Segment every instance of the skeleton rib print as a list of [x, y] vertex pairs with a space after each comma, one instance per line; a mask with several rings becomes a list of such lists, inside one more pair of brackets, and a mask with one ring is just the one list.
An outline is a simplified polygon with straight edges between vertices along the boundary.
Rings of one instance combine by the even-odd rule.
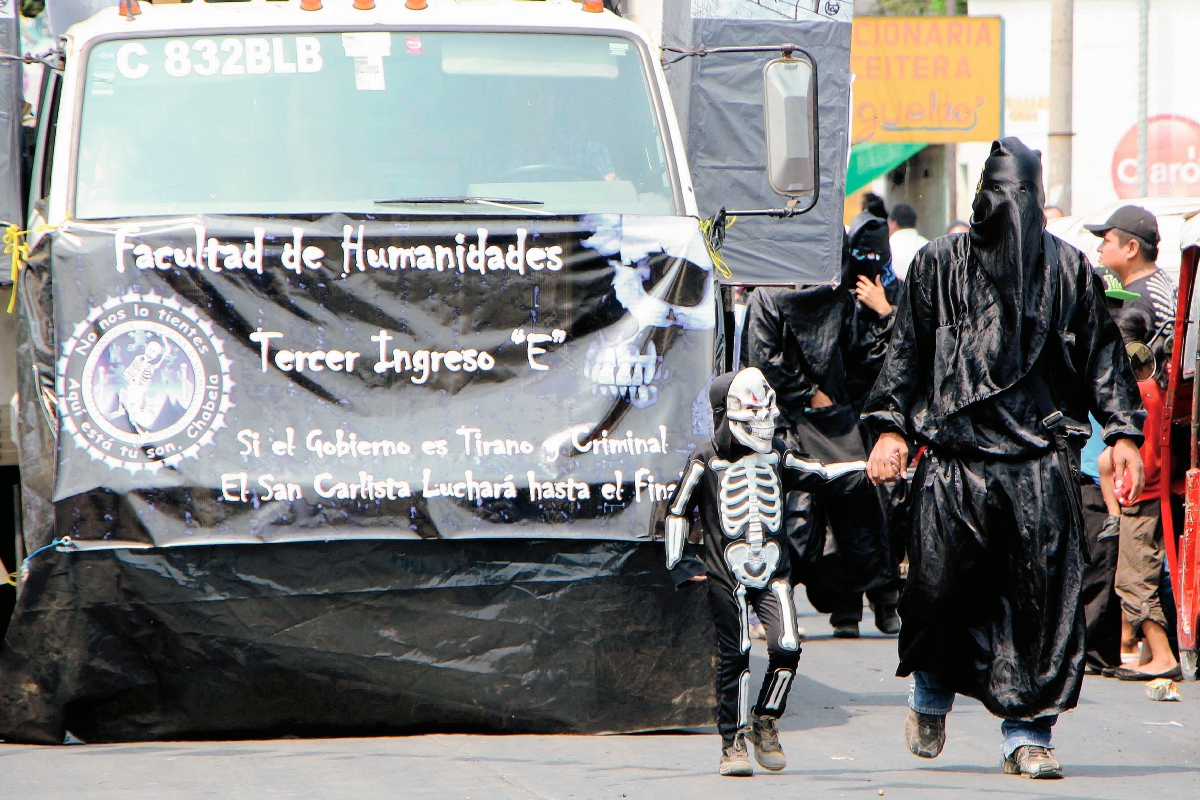
[[781, 528], [781, 488], [774, 466], [778, 461], [778, 453], [754, 453], [732, 463], [714, 457], [709, 466], [721, 473], [719, 510], [723, 531], [728, 538], [739, 538], [745, 528], [749, 534], [747, 539], [761, 541], [764, 527], [773, 534]]

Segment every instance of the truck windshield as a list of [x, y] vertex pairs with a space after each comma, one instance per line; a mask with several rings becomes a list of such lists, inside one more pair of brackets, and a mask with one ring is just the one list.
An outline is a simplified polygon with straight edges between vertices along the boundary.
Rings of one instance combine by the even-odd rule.
[[[94, 45], [89, 54], [80, 128], [74, 215], [82, 219], [181, 214], [444, 213], [484, 214], [603, 213], [672, 214], [680, 210], [642, 55], [635, 41], [613, 36], [500, 33], [407, 33], [374, 31], [318, 34], [226, 35], [105, 41]], [[455, 197], [522, 202], [523, 211], [489, 202], [456, 202]]]

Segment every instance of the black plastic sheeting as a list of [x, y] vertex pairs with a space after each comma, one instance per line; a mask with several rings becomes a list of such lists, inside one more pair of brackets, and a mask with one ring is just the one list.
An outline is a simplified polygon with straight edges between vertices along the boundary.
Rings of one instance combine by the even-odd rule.
[[67, 731], [87, 742], [223, 736], [319, 735], [444, 730], [593, 733], [706, 725], [712, 722], [715, 647], [705, 583], [686, 582], [677, 590], [663, 567], [661, 547], [624, 542], [465, 541], [289, 543], [271, 546], [235, 545], [79, 552], [47, 551], [33, 560], [0, 660], [0, 737], [13, 742], [62, 743]]

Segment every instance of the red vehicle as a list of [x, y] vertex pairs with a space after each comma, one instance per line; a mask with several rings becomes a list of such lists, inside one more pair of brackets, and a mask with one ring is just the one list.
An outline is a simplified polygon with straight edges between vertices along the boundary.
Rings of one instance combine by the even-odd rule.
[[1161, 441], [1164, 464], [1170, 464], [1170, 481], [1165, 481], [1159, 493], [1166, 536], [1164, 540], [1177, 612], [1177, 637], [1184, 677], [1190, 680], [1197, 679], [1198, 644], [1197, 629], [1200, 624], [1200, 392], [1195, 392], [1195, 377], [1200, 356], [1200, 292], [1196, 292], [1200, 270], [1200, 214], [1194, 214], [1185, 222], [1180, 239], [1182, 252], [1174, 343], [1168, 367], [1168, 385], [1162, 423], [1157, 433]]

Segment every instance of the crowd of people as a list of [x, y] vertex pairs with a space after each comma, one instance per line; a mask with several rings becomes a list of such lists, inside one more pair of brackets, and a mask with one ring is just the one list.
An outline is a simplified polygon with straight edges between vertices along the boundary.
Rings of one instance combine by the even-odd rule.
[[[957, 693], [975, 697], [1001, 720], [1003, 772], [1037, 778], [1062, 777], [1050, 738], [1058, 714], [1075, 707], [1085, 671], [1130, 681], [1179, 676], [1164, 599], [1163, 529], [1159, 506], [1166, 480], [1153, 437], [1142, 437], [1161, 413], [1164, 363], [1174, 323], [1175, 288], [1169, 276], [1155, 266], [1159, 236], [1155, 217], [1139, 207], [1125, 206], [1092, 231], [1102, 239], [1095, 268], [1084, 253], [1047, 233], [1040, 155], [1013, 137], [993, 143], [968, 222], [958, 221], [932, 243], [919, 235], [915, 209], [868, 194], [844, 235], [841, 278], [837, 286], [756, 288], [744, 297], [735, 370], [713, 383], [714, 452], [694, 455], [670, 507], [677, 535], [673, 566], [684, 579], [708, 575], [718, 638], [718, 712], [724, 775], [752, 775], [749, 746], [762, 768], [785, 767], [776, 727], [800, 659], [790, 597], [799, 584], [839, 638], [859, 637], [865, 597], [880, 632], [899, 635], [899, 675], [912, 681], [904, 738], [914, 756], [934, 759], [945, 744], [945, 721]], [[767, 641], [770, 669], [752, 709], [749, 700], [748, 641], [756, 628]], [[688, 554], [682, 539], [690, 513], [704, 532], [706, 555]]]

